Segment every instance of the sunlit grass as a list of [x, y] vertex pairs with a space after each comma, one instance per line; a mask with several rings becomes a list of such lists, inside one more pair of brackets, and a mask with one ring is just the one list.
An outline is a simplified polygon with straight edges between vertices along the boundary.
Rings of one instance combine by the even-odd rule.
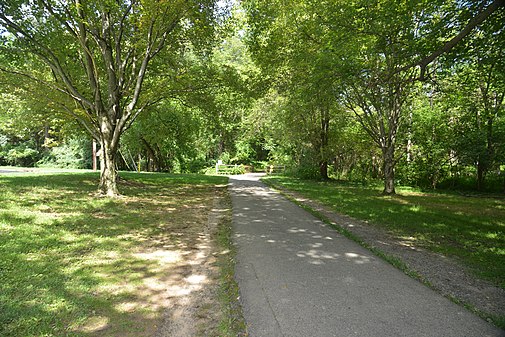
[[320, 201], [339, 212], [384, 228], [400, 237], [408, 237], [417, 244], [433, 251], [453, 256], [461, 260], [477, 274], [488, 279], [505, 288], [505, 198], [466, 197], [454, 194], [428, 193], [409, 188], [397, 187], [397, 196], [382, 196], [380, 187], [364, 187], [359, 185], [334, 182], [316, 182], [284, 177], [267, 177], [267, 182], [278, 184], [300, 193], [307, 198]]
[[0, 336], [134, 336], [153, 335], [167, 301], [165, 289], [159, 285], [169, 283], [178, 276], [176, 271], [190, 255], [187, 251], [206, 224], [213, 198], [223, 190], [227, 178], [220, 177], [156, 175], [152, 174], [121, 174], [126, 180], [120, 187], [124, 197], [116, 199], [94, 198], [99, 175], [93, 173], [73, 174], [0, 176]]

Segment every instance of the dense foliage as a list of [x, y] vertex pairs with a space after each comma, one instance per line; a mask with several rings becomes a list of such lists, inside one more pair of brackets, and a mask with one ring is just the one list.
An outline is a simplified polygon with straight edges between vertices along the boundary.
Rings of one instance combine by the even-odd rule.
[[179, 66], [187, 54], [195, 54], [205, 57], [214, 40], [216, 29], [222, 15], [214, 0], [168, 1], [76, 1], [65, 2], [50, 0], [33, 1], [29, 0], [13, 0], [0, 3], [0, 30], [2, 73], [21, 79], [18, 87], [30, 94], [34, 88], [40, 98], [55, 105], [55, 109], [62, 110], [77, 121], [101, 146], [101, 178], [98, 190], [104, 195], [113, 196], [118, 194], [116, 169], [119, 153], [121, 137], [141, 113], [167, 96], [173, 95], [172, 89], [183, 69]]
[[478, 189], [486, 188], [485, 180], [501, 180], [500, 187], [493, 181], [494, 188], [505, 188], [503, 152], [504, 94], [504, 1], [463, 2], [459, 1], [318, 1], [302, 0], [285, 7], [282, 1], [244, 0], [250, 24], [247, 42], [256, 63], [269, 78], [276, 91], [276, 108], [270, 110], [266, 125], [281, 125], [273, 135], [274, 140], [289, 156], [300, 175], [306, 177], [368, 179], [381, 177], [384, 181], [384, 194], [395, 193], [395, 181], [436, 188], [440, 184], [461, 184], [468, 180]]
[[[391, 1], [327, 1], [295, 0], [287, 7], [283, 1], [245, 0], [229, 12], [222, 1], [218, 7], [211, 1], [201, 3], [202, 8], [213, 8], [214, 12], [193, 12], [166, 40], [166, 49], [150, 61], [140, 98], [121, 132], [114, 161], [118, 169], [176, 172], [211, 172], [218, 159], [227, 164], [245, 164], [262, 170], [268, 165], [286, 165], [291, 173], [308, 179], [384, 180], [384, 193], [394, 193], [396, 183], [433, 188], [462, 188], [500, 191], [505, 189], [505, 37], [503, 25], [505, 14], [503, 1]], [[76, 120], [82, 124], [87, 110], [81, 107], [69, 109], [73, 103], [58, 92], [45, 92], [25, 76], [50, 81], [52, 76], [37, 57], [21, 58], [19, 54], [0, 53], [2, 59], [0, 108], [4, 113], [0, 119], [0, 165], [54, 165], [70, 167], [90, 167], [91, 137], [76, 130]], [[47, 48], [58, 51], [60, 59], [71, 65], [61, 48], [70, 37], [55, 29], [65, 16], [57, 16], [51, 26], [40, 33], [18, 8], [20, 19]], [[132, 27], [150, 18], [156, 21], [152, 29], [165, 29], [146, 1], [138, 10], [146, 11], [143, 17], [131, 17], [124, 27]], [[75, 63], [69, 71], [77, 89], [92, 90]], [[3, 52], [21, 42], [2, 32]], [[121, 8], [96, 7], [111, 13], [127, 13], [128, 1]], [[41, 1], [47, 8], [31, 15], [46, 15], [51, 1]], [[120, 107], [126, 107], [130, 93], [120, 99]], [[138, 48], [146, 48], [145, 41], [137, 34]], [[80, 20], [68, 18], [71, 27], [78, 27]], [[66, 37], [58, 43], [48, 38], [59, 35]], [[69, 53], [78, 47], [68, 43]], [[56, 73], [55, 83], [60, 85], [61, 77]], [[107, 71], [101, 64], [97, 72]], [[29, 68], [35, 72], [19, 74]]]

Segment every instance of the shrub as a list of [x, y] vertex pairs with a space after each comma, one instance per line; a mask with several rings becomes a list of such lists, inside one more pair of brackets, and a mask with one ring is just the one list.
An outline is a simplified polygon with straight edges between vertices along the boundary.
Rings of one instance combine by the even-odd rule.
[[287, 171], [287, 174], [293, 176], [297, 178], [311, 180], [317, 180], [321, 178], [319, 167], [312, 165], [308, 164], [304, 164], [304, 165], [297, 166], [292, 168]]
[[38, 151], [32, 148], [23, 146], [16, 147], [9, 150], [6, 155], [6, 160], [10, 165], [18, 166], [33, 167], [39, 155]]
[[199, 157], [197, 158], [191, 159], [185, 163], [185, 166], [183, 171], [191, 173], [198, 173], [206, 170], [207, 162], [204, 158]]
[[92, 162], [91, 144], [89, 140], [81, 138], [71, 138], [61, 145], [51, 148], [50, 153], [37, 163], [38, 166], [65, 168], [80, 169], [91, 168]]

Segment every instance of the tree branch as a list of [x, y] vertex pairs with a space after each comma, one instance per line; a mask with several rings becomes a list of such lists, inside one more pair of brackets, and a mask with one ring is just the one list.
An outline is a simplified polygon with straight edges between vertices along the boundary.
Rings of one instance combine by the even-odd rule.
[[0, 18], [5, 25], [27, 39], [33, 45], [30, 51], [32, 53], [39, 56], [54, 72], [58, 74], [70, 93], [71, 92], [72, 97], [77, 100], [82, 104], [92, 108], [93, 104], [88, 100], [79, 92], [63, 69], [57, 56], [49, 49], [37, 40], [26, 31], [7, 17], [5, 14], [0, 11]]
[[104, 111], [103, 103], [100, 91], [100, 86], [96, 66], [91, 52], [88, 45], [87, 33], [87, 29], [84, 21], [85, 17], [82, 8], [81, 0], [75, 0], [76, 7], [80, 22], [78, 24], [79, 29], [78, 40], [81, 46], [85, 58], [84, 63], [91, 89], [93, 93], [95, 103], [94, 108], [95, 111]]
[[[48, 4], [46, 0], [40, 0], [45, 9], [55, 18], [63, 25], [66, 27], [67, 31], [75, 37], [77, 37], [77, 34], [74, 28], [69, 24], [67, 20], [66, 20], [54, 11], [53, 7], [49, 4]], [[60, 3], [60, 5], [64, 6], [65, 7], [65, 11], [68, 16], [68, 11], [64, 5]], [[70, 15], [69, 18], [71, 17]]]
[[454, 37], [450, 40], [446, 42], [443, 46], [428, 56], [420, 60], [413, 64], [411, 64], [400, 69], [399, 71], [403, 71], [413, 67], [418, 66], [421, 68], [421, 74], [420, 79], [424, 81], [424, 76], [428, 65], [441, 55], [450, 51], [462, 40], [476, 27], [486, 20], [490, 16], [501, 7], [505, 7], [505, 0], [494, 0], [488, 7], [471, 19], [469, 23]]
[[[64, 109], [67, 113], [78, 121], [90, 134], [95, 140], [100, 141], [100, 137], [98, 132], [95, 132], [100, 129], [94, 120], [90, 119], [91, 124], [88, 124], [87, 120], [83, 118], [74, 112], [74, 111], [64, 104], [60, 102], [53, 102], [55, 103]], [[90, 115], [89, 112], [88, 115]]]
[[44, 85], [44, 86], [64, 94], [75, 100], [80, 103], [83, 108], [87, 107], [84, 103], [83, 105], [81, 101], [78, 97], [75, 97], [72, 93], [67, 90], [57, 86], [53, 84], [26, 73], [21, 72], [7, 69], [2, 67], [0, 67], [0, 71], [11, 74], [27, 78], [37, 83]]

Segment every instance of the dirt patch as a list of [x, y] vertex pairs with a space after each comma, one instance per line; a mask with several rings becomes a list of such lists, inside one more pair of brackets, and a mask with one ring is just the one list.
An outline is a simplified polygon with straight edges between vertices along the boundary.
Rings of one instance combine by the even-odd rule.
[[216, 196], [206, 224], [198, 233], [192, 233], [192, 239], [186, 243], [183, 260], [179, 267], [177, 280], [166, 284], [167, 300], [169, 304], [165, 309], [162, 322], [155, 333], [155, 337], [169, 337], [204, 336], [217, 335], [217, 328], [221, 318], [220, 304], [218, 299], [219, 283], [219, 272], [216, 262], [217, 248], [213, 239], [225, 210], [222, 198]]
[[304, 198], [300, 195], [282, 188], [282, 193], [295, 200], [299, 203], [312, 209], [331, 221], [335, 225], [342, 227], [357, 237], [370, 247], [374, 248], [405, 263], [407, 267], [420, 275], [421, 279], [443, 295], [453, 299], [462, 304], [469, 305], [477, 310], [483, 317], [505, 317], [505, 290], [488, 281], [479, 278], [473, 274], [464, 266], [455, 259], [428, 251], [418, 246], [414, 238], [407, 238], [399, 237], [379, 228], [370, 226], [367, 222], [354, 219], [345, 215], [339, 214], [318, 202]]
[[[215, 187], [212, 193], [206, 194], [204, 200], [194, 202], [190, 205], [183, 204], [171, 208], [169, 202], [160, 202], [161, 209], [154, 203], [131, 197], [126, 200], [133, 208], [139, 208], [141, 204], [152, 205], [145, 210], [160, 217], [160, 228], [141, 244], [129, 253], [134, 264], [128, 266], [129, 273], [139, 275], [133, 280], [126, 280], [97, 291], [97, 296], [102, 297], [128, 295], [121, 301], [114, 304], [116, 315], [97, 315], [89, 318], [73, 330], [95, 336], [117, 336], [126, 337], [153, 336], [157, 337], [218, 336], [223, 314], [218, 294], [220, 285], [220, 270], [217, 262], [220, 255], [220, 249], [215, 237], [223, 218], [231, 211], [226, 201], [226, 189]], [[104, 256], [102, 260], [107, 261], [110, 256]], [[134, 239], [124, 236], [124, 240]], [[101, 218], [100, 213], [93, 215]]]

